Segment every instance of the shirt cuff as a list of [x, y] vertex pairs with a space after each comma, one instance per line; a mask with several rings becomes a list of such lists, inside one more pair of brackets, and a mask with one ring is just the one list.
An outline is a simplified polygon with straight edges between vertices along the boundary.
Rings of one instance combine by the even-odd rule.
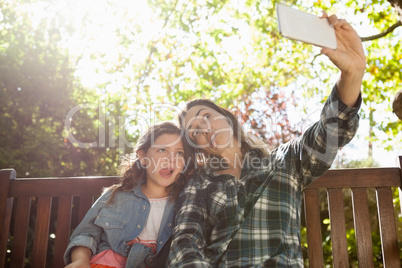
[[362, 103], [362, 99], [361, 92], [358, 97], [358, 98], [354, 107], [349, 106], [344, 103], [340, 98], [337, 92], [337, 86], [335, 85], [329, 97], [326, 102], [326, 107], [327, 105], [332, 108], [331, 109], [333, 113], [337, 114], [339, 118], [344, 119], [353, 118], [357, 116]]
[[64, 254], [64, 261], [66, 265], [70, 263], [71, 263], [71, 257], [72, 249], [77, 246], [83, 246], [88, 248], [92, 251], [92, 255], [95, 255], [97, 250], [97, 246], [93, 238], [76, 236], [69, 244]]

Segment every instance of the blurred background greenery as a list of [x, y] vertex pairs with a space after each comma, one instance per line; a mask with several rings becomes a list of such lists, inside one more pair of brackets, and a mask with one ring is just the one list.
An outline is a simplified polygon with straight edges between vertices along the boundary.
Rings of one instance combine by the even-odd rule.
[[[38, 1], [1, 1], [0, 15], [0, 168], [16, 168], [19, 177], [94, 175], [115, 175], [120, 155], [130, 152], [138, 134], [153, 121], [175, 119], [176, 113], [186, 100], [197, 97], [209, 98], [233, 111], [246, 128], [269, 143], [272, 148], [300, 134], [315, 118], [338, 77], [338, 72], [325, 56], [319, 55], [319, 48], [283, 38], [277, 31], [275, 1], [209, 1], [205, 0], [183, 1], [123, 1], [89, 0], [85, 2], [70, 0]], [[391, 103], [396, 92], [402, 89], [401, 76], [402, 57], [400, 40], [402, 27], [397, 27], [387, 35], [364, 42], [368, 64], [363, 86], [362, 126], [358, 136], [349, 146], [355, 153], [344, 149], [335, 165], [339, 167], [352, 161], [377, 158], [374, 148], [383, 148], [396, 154], [401, 153], [402, 122], [392, 113]], [[368, 37], [385, 31], [401, 19], [388, 1], [284, 1], [289, 5], [317, 15], [322, 9], [348, 19], [362, 37]], [[396, 164], [392, 158], [389, 165]]]

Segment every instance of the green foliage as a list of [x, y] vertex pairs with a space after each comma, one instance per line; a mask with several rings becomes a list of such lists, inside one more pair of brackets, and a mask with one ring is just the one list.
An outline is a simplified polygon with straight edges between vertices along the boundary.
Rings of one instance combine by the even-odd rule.
[[[367, 54], [367, 74], [363, 83], [363, 99], [365, 104], [371, 108], [377, 110], [376, 114], [381, 114], [381, 116], [375, 116], [372, 120], [371, 124], [383, 133], [381, 136], [385, 148], [389, 150], [396, 150], [400, 149], [400, 138], [398, 134], [402, 128], [402, 121], [396, 119], [396, 115], [392, 114], [391, 104], [396, 93], [402, 89], [401, 82], [401, 72], [402, 52], [401, 47], [397, 33], [401, 33], [399, 28], [392, 33], [383, 38], [371, 41], [366, 44]], [[374, 27], [380, 31], [384, 31], [398, 20], [396, 13], [392, 8], [387, 1], [377, 1], [372, 4], [366, 4], [362, 6], [362, 12], [367, 15]], [[366, 109], [361, 112], [363, 117], [368, 118], [369, 114]]]
[[[90, 150], [83, 150], [74, 146], [66, 140], [63, 132], [65, 125], [66, 115], [80, 101], [92, 101], [96, 98], [87, 91], [83, 97], [83, 89], [75, 80], [68, 53], [60, 49], [57, 45], [61, 38], [59, 29], [55, 28], [55, 20], [43, 18], [37, 26], [33, 25], [27, 10], [22, 8], [17, 8], [19, 4], [10, 2], [3, 5], [1, 9], [0, 37], [0, 105], [2, 112], [0, 119], [0, 168], [16, 168], [19, 177], [69, 176], [91, 174], [115, 174], [116, 153], [106, 153], [103, 147]], [[97, 136], [93, 130], [97, 129], [95, 118], [99, 113], [82, 113], [74, 117], [72, 131], [79, 133], [80, 139], [89, 140], [96, 140]], [[106, 169], [109, 165], [110, 170]]]
[[[174, 119], [177, 113], [175, 109], [161, 110], [155, 106], [162, 104], [179, 105], [192, 98], [209, 98], [235, 112], [246, 127], [274, 147], [299, 134], [301, 126], [290, 122], [288, 108], [298, 106], [301, 98], [310, 98], [318, 104], [329, 92], [337, 72], [326, 59], [318, 55], [318, 50], [312, 46], [284, 39], [277, 30], [275, 14], [275, 1], [192, 1], [184, 3], [177, 1], [147, 1], [153, 12], [150, 19], [160, 25], [159, 31], [147, 39], [144, 24], [112, 3], [108, 12], [125, 21], [114, 33], [118, 40], [115, 61], [111, 62], [105, 51], [94, 51], [88, 54], [71, 53], [60, 46], [61, 41], [79, 29], [85, 31], [87, 24], [74, 22], [60, 11], [34, 23], [28, 7], [42, 2], [4, 2], [1, 11], [0, 35], [1, 75], [0, 103], [2, 108], [0, 146], [2, 167], [16, 167], [21, 175], [59, 175], [113, 172], [119, 155], [130, 149], [127, 144], [119, 150], [107, 143], [119, 143], [119, 137], [136, 136], [140, 130], [153, 120]], [[396, 30], [387, 37], [365, 43], [367, 54], [367, 73], [363, 85], [363, 98], [365, 105], [361, 112], [362, 117], [370, 120], [376, 134], [370, 136], [371, 141], [382, 140], [386, 149], [395, 149], [395, 137], [399, 140], [402, 124], [391, 113], [390, 103], [395, 93], [400, 89], [402, 53]], [[345, 12], [345, 7], [357, 16], [366, 16], [374, 31], [383, 31], [398, 19], [387, 1], [363, 2], [314, 1], [311, 5], [305, 2], [288, 1], [285, 3], [313, 13], [325, 8], [329, 12]], [[105, 142], [96, 148], [82, 150], [69, 142], [62, 142], [68, 133], [61, 134], [68, 111], [80, 103], [99, 107], [100, 102], [105, 110], [105, 120], [99, 120], [99, 108], [88, 109], [75, 114], [71, 131], [80, 141], [99, 142], [103, 134]], [[81, 59], [98, 64], [96, 72], [103, 72], [104, 78], [90, 91], [81, 85], [74, 72]], [[109, 128], [110, 124], [120, 124], [121, 117], [130, 117], [130, 124], [123, 129]], [[297, 108], [308, 112], [311, 105]], [[369, 117], [369, 110], [375, 112], [373, 117]], [[53, 10], [45, 8], [49, 15]], [[99, 165], [97, 161], [108, 164]]]

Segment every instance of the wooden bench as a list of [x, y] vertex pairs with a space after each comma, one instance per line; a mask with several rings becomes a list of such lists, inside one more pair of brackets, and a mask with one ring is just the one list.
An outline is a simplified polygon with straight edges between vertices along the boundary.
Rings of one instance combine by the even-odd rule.
[[[13, 169], [0, 170], [0, 215], [3, 215], [0, 228], [1, 232], [0, 243], [0, 265], [5, 264], [10, 267], [64, 267], [63, 258], [64, 251], [67, 246], [72, 229], [77, 226], [96, 197], [100, 195], [102, 188], [111, 185], [117, 177], [84, 177], [62, 178], [16, 178], [16, 173]], [[401, 268], [400, 252], [401, 248], [398, 238], [396, 226], [401, 224], [395, 217], [392, 192], [395, 188], [401, 187], [401, 168], [375, 168], [330, 170], [304, 190], [304, 197], [305, 223], [307, 228], [308, 258], [308, 266], [321, 268], [328, 264], [334, 267], [349, 267], [350, 258], [347, 245], [344, 208], [344, 197], [345, 189], [351, 189], [351, 194], [353, 201], [353, 216], [355, 228], [357, 252], [359, 267], [374, 267], [369, 208], [367, 190], [371, 188], [375, 189], [378, 207], [379, 228], [381, 233], [383, 267]], [[324, 263], [322, 229], [322, 218], [320, 218], [320, 205], [328, 202], [331, 233], [333, 263]], [[323, 189], [327, 194], [328, 201], [319, 198]], [[25, 261], [29, 260], [30, 264], [26, 265]], [[29, 251], [31, 256], [26, 256]]]
[[[117, 177], [83, 177], [61, 178], [16, 178], [16, 173], [13, 169], [0, 170], [0, 215], [3, 215], [0, 228], [1, 232], [0, 241], [0, 268], [6, 260], [10, 263], [10, 267], [26, 267], [25, 259], [30, 259], [30, 267], [64, 267], [63, 255], [68, 243], [71, 232], [83, 218], [94, 201], [100, 194], [103, 188], [112, 185]], [[26, 256], [27, 246], [32, 255]], [[36, 215], [34, 219], [30, 219], [30, 215]]]
[[397, 224], [401, 229], [401, 221], [397, 219], [395, 214], [399, 214], [394, 210], [392, 190], [399, 187], [399, 196], [402, 201], [401, 183], [402, 179], [401, 167], [402, 163], [402, 156], [399, 156], [400, 167], [390, 168], [337, 169], [328, 171], [304, 190], [304, 207], [308, 246], [308, 257], [310, 267], [324, 267], [321, 223], [319, 206], [324, 201], [319, 199], [319, 190], [326, 190], [330, 224], [332, 245], [333, 267], [350, 267], [345, 223], [344, 202], [345, 189], [350, 189], [351, 193], [356, 247], [359, 267], [374, 268], [373, 246], [370, 221], [373, 216], [369, 214], [368, 189], [374, 189], [376, 195], [379, 231], [380, 231], [382, 251], [383, 267], [390, 267], [401, 268], [401, 261], [402, 241], [398, 241]]

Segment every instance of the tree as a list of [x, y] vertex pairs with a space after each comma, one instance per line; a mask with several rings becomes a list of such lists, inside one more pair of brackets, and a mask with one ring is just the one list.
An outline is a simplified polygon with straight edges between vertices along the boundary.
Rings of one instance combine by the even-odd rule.
[[[63, 131], [67, 114], [77, 103], [77, 94], [81, 101], [94, 99], [90, 92], [83, 96], [83, 89], [75, 79], [68, 55], [57, 46], [61, 36], [60, 30], [57, 26], [58, 21], [53, 18], [43, 18], [37, 25], [33, 25], [28, 9], [23, 9], [21, 4], [9, 2], [1, 6], [0, 37], [0, 103], [3, 114], [0, 118], [0, 168], [16, 168], [19, 177], [46, 176], [66, 176], [90, 174], [96, 173], [105, 174], [115, 174], [115, 169], [108, 171], [105, 167], [116, 162], [116, 154], [110, 158], [107, 164], [101, 163], [101, 159], [107, 159], [107, 154], [100, 152], [106, 148], [98, 148], [91, 150], [84, 150], [73, 146], [65, 140]], [[97, 129], [95, 120], [97, 113], [90, 114], [81, 112], [75, 116], [72, 127], [78, 133], [78, 138], [84, 140], [96, 140], [97, 136], [92, 133], [88, 134], [91, 129]]]
[[[277, 32], [274, 9], [276, 2], [254, 1], [203, 1], [202, 5], [197, 1], [191, 1], [184, 5], [179, 1], [151, 1], [150, 5], [165, 23], [157, 39], [149, 43], [150, 55], [147, 73], [148, 79], [160, 84], [170, 102], [177, 103], [196, 97], [212, 98], [218, 103], [235, 111], [250, 130], [258, 134], [274, 146], [278, 144], [275, 139], [288, 124], [278, 125], [269, 128], [280, 130], [269, 137], [265, 134], [268, 126], [262, 119], [261, 114], [269, 115], [273, 110], [279, 110], [286, 120], [287, 115], [286, 108], [297, 101], [286, 99], [281, 103], [273, 101], [268, 105], [262, 105], [262, 101], [276, 94], [270, 92], [304, 91], [304, 95], [292, 95], [292, 97], [309, 99], [314, 97], [313, 102], [323, 102], [337, 76], [337, 71], [325, 58], [318, 56], [319, 51], [311, 46], [283, 39]], [[372, 130], [367, 134], [371, 148], [373, 143], [380, 140], [387, 143], [386, 148], [390, 149], [395, 146], [394, 141], [402, 127], [389, 113], [393, 96], [400, 86], [400, 50], [399, 39], [393, 34], [400, 25], [400, 21], [395, 22], [395, 14], [387, 1], [358, 2], [354, 1], [337, 2], [333, 1], [316, 1], [312, 7], [290, 1], [287, 3], [312, 13], [317, 13], [323, 9], [342, 14], [345, 6], [357, 16], [368, 18], [360, 24], [372, 25], [373, 31], [381, 32], [364, 38], [367, 54], [368, 66], [363, 89], [363, 97], [365, 105], [362, 110], [362, 117], [369, 120]], [[288, 137], [278, 141], [282, 142], [301, 132], [300, 126], [292, 125], [290, 131], [284, 129], [283, 133], [289, 133]], [[377, 115], [379, 110], [387, 115], [379, 118]], [[386, 134], [388, 138], [379, 138], [381, 132]], [[260, 98], [250, 98], [251, 94]], [[388, 103], [388, 107], [383, 107], [384, 103]], [[309, 107], [298, 107], [306, 110]], [[281, 105], [286, 102], [289, 106]], [[254, 118], [252, 114], [259, 115]]]
[[[402, 25], [402, 1], [390, 0], [389, 1], [390, 3], [395, 10], [399, 16], [399, 21], [398, 21], [387, 29], [387, 30], [380, 34], [373, 36], [365, 38], [362, 38], [363, 41], [367, 41], [376, 39], [381, 38], [385, 36], [393, 31], [398, 27]], [[398, 117], [398, 118], [402, 120], [402, 110], [401, 112], [402, 106], [402, 100], [401, 96], [402, 90], [396, 94], [392, 105], [393, 111]]]
[[399, 20], [402, 21], [402, 1], [400, 0], [389, 0], [389, 1], [391, 4], [395, 9], [398, 14], [399, 14], [400, 18]]
[[[197, 97], [211, 98], [218, 103], [233, 110], [248, 129], [261, 137], [274, 147], [278, 144], [300, 134], [309, 121], [306, 116], [300, 118], [302, 124], [296, 124], [289, 116], [289, 109], [308, 113], [310, 107], [317, 107], [324, 101], [337, 77], [337, 71], [315, 47], [283, 38], [276, 30], [275, 2], [249, 0], [245, 1], [165, 1], [153, 0], [148, 2], [152, 12], [146, 15], [158, 26], [152, 33], [146, 31], [147, 21], [136, 19], [142, 14], [139, 10], [134, 17], [133, 11], [118, 4], [109, 3], [106, 13], [121, 19], [124, 23], [113, 23], [116, 48], [113, 52], [116, 56], [110, 61], [109, 51], [95, 51], [91, 53], [70, 55], [69, 63], [96, 62], [94, 73], [99, 72], [103, 79], [93, 86], [93, 93], [83, 93], [84, 88], [78, 89], [79, 81], [74, 81], [74, 100], [69, 109], [83, 101], [103, 102], [106, 121], [97, 120], [100, 111], [91, 111], [93, 120], [83, 120], [88, 122], [105, 124], [102, 129], [109, 133], [109, 119], [118, 125], [120, 117], [130, 117], [132, 126], [129, 134], [136, 136], [144, 122], [174, 118], [178, 107], [186, 100]], [[400, 46], [396, 37], [398, 27], [394, 27], [386, 36], [365, 41], [368, 64], [363, 90], [364, 104], [361, 117], [371, 120], [372, 132], [368, 135], [373, 142], [384, 140], [387, 148], [392, 148], [392, 142], [401, 130], [401, 123], [395, 121], [390, 114], [378, 117], [379, 109], [385, 113], [391, 110], [391, 99], [400, 88]], [[366, 19], [361, 24], [372, 25], [373, 31], [386, 32], [395, 24], [396, 16], [388, 1], [373, 1], [369, 3], [361, 1], [316, 1], [312, 6], [294, 1], [287, 1], [288, 4], [312, 13], [318, 13], [323, 9], [341, 14], [345, 8]], [[72, 23], [72, 18], [60, 13], [50, 16], [54, 22], [51, 44], [72, 35], [77, 28], [87, 33], [90, 21]], [[89, 142], [99, 140], [96, 124], [89, 127], [82, 126], [79, 135], [86, 135]], [[300, 106], [301, 99], [307, 99], [310, 105]], [[270, 120], [262, 120], [262, 114], [271, 116]], [[95, 16], [90, 9], [85, 15]], [[92, 133], [85, 133], [84, 129], [92, 129]], [[385, 132], [386, 138], [378, 137]], [[118, 136], [118, 130], [112, 129], [114, 133]], [[78, 149], [67, 142], [67, 146]], [[29, 37], [29, 29], [24, 34]], [[28, 4], [15, 3], [15, 6]]]
[[[232, 1], [206, 1], [203, 6], [197, 1], [187, 1], [185, 5], [179, 1], [150, 1], [150, 6], [163, 26], [158, 30], [158, 34], [148, 44], [149, 50], [148, 57], [144, 65], [138, 64], [134, 67], [141, 69], [141, 76], [137, 79], [139, 87], [130, 89], [138, 92], [139, 88], [151, 84], [155, 85], [160, 93], [157, 98], [159, 102], [178, 104], [195, 97], [210, 98], [235, 112], [246, 127], [269, 142], [272, 147], [300, 134], [300, 130], [287, 124], [287, 107], [296, 102], [294, 96], [284, 93], [282, 88], [296, 81], [294, 73], [303, 73], [306, 77], [310, 76], [307, 66], [293, 65], [292, 54], [301, 62], [310, 56], [312, 48], [282, 39], [275, 31], [274, 3], [269, 3], [257, 1], [239, 2], [239, 6]], [[262, 114], [272, 116], [269, 122], [260, 120]], [[135, 35], [127, 29], [120, 29], [120, 32], [130, 33], [131, 39], [135, 39]], [[292, 51], [281, 49], [281, 42], [285, 42], [288, 49], [292, 47]], [[129, 51], [129, 57], [136, 57], [136, 51]], [[136, 28], [128, 23], [127, 27]], [[127, 35], [121, 39], [128, 39]], [[125, 47], [130, 47], [128, 42]], [[140, 36], [141, 32], [135, 32]]]
[[[376, 10], [369, 15], [373, 25], [378, 28], [381, 32], [386, 34], [375, 35], [368, 43], [366, 48], [368, 52], [367, 58], [368, 64], [367, 71], [367, 75], [363, 85], [363, 91], [366, 95], [363, 100], [368, 107], [363, 114], [364, 117], [369, 119], [371, 128], [369, 135], [368, 135], [370, 143], [378, 141], [378, 136], [381, 135], [388, 138], [383, 138], [384, 147], [390, 150], [400, 151], [400, 138], [398, 134], [402, 129], [402, 123], [391, 115], [391, 104], [397, 92], [401, 90], [400, 82], [401, 80], [401, 68], [399, 64], [402, 50], [397, 37], [396, 30], [401, 24], [400, 19], [398, 20], [393, 9], [390, 5], [386, 6], [382, 1], [373, 2], [373, 7], [367, 4], [362, 6], [363, 10], [369, 11]], [[383, 107], [386, 102], [388, 107]], [[378, 116], [381, 111], [382, 115]]]
[[402, 120], [402, 91], [399, 91], [395, 96], [395, 98], [393, 102], [393, 111], [398, 117], [398, 118]]

